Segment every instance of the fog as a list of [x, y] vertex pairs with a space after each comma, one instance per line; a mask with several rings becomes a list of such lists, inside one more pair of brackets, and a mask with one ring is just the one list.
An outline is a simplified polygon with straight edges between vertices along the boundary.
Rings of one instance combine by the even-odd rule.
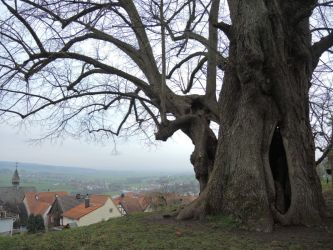
[[112, 141], [103, 141], [103, 143], [88, 141], [84, 138], [78, 140], [71, 138], [60, 139], [55, 141], [46, 140], [39, 143], [34, 142], [30, 139], [41, 137], [41, 131], [32, 128], [24, 129], [14, 128], [8, 125], [1, 124], [0, 127], [0, 161], [7, 161], [24, 162], [66, 166], [73, 166], [97, 169], [124, 170], [145, 170], [168, 171], [192, 171], [193, 167], [190, 163], [190, 155], [193, 150], [193, 146], [190, 140], [180, 132], [176, 133], [173, 137], [166, 142], [161, 142], [156, 145], [152, 145], [135, 137], [117, 140], [116, 147]]

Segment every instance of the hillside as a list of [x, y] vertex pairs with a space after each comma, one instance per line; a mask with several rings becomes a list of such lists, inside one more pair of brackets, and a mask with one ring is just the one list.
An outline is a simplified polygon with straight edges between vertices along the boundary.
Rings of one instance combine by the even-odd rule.
[[[326, 222], [326, 226], [314, 227], [286, 227], [276, 226], [275, 231], [271, 233], [248, 232], [241, 229], [228, 218], [218, 217], [210, 217], [205, 222], [191, 221], [176, 221], [173, 219], [164, 219], [161, 214], [152, 214], [144, 213], [115, 219], [86, 227], [70, 229], [57, 232], [51, 232], [43, 234], [31, 235], [20, 235], [11, 237], [0, 237], [0, 249], [64, 249], [136, 249], [332, 249], [333, 239], [333, 219], [329, 218]], [[329, 199], [331, 211], [333, 207], [333, 198], [332, 193], [326, 193], [326, 198]]]
[[[156, 171], [132, 170], [132, 171], [109, 169], [90, 169], [75, 167], [71, 167], [47, 165], [23, 162], [19, 164], [18, 168], [21, 181], [21, 186], [35, 186], [38, 191], [66, 191], [72, 193], [88, 193], [118, 195], [124, 191], [146, 191], [163, 189], [164, 191], [175, 192], [175, 191], [183, 193], [189, 192], [198, 193], [198, 185], [193, 172]], [[0, 161], [0, 186], [10, 186], [13, 173], [15, 166], [15, 162]]]

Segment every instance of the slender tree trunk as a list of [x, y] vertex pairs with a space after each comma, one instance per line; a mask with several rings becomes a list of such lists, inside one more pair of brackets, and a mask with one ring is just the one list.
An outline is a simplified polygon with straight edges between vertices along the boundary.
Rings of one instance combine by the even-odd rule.
[[252, 230], [271, 231], [275, 221], [286, 225], [293, 224], [309, 225], [319, 223], [324, 215], [324, 206], [319, 179], [315, 170], [314, 145], [308, 115], [308, 91], [311, 74], [311, 56], [310, 49], [311, 43], [308, 18], [294, 23], [291, 17], [292, 10], [296, 10], [302, 6], [283, 4], [279, 1], [254, 0], [256, 1], [229, 1], [232, 23], [232, 37], [229, 54], [230, 61], [225, 76], [219, 104], [221, 121], [215, 163], [206, 188], [197, 200], [179, 213], [178, 218], [184, 219], [219, 213], [231, 215]]

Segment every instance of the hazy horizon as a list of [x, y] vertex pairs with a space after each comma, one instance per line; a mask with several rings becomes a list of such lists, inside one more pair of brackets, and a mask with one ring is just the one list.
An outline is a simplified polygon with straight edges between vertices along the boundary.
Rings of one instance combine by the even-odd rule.
[[193, 146], [190, 140], [180, 133], [176, 133], [173, 137], [166, 142], [159, 143], [157, 147], [153, 145], [147, 146], [135, 137], [131, 137], [125, 140], [119, 140], [117, 143], [117, 154], [114, 153], [114, 144], [104, 141], [104, 145], [100, 143], [88, 142], [83, 138], [79, 140], [68, 138], [53, 142], [46, 140], [39, 144], [33, 144], [28, 140], [40, 136], [40, 131], [30, 128], [26, 130], [19, 130], [8, 125], [0, 124], [0, 161], [21, 162], [69, 167], [75, 167], [105, 170], [123, 170], [128, 171], [132, 170], [175, 171], [194, 171], [190, 161], [190, 155], [193, 150]]

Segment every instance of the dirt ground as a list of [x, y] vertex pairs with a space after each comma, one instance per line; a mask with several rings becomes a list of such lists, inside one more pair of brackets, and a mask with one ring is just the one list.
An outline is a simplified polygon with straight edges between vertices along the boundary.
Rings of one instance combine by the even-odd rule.
[[295, 226], [285, 227], [278, 225], [276, 225], [273, 233], [264, 234], [252, 233], [248, 234], [254, 237], [257, 238], [259, 237], [262, 240], [274, 242], [274, 241], [297, 242], [309, 249], [314, 245], [321, 246], [323, 247], [320, 249], [333, 249], [333, 192], [325, 192], [324, 195], [326, 203], [327, 209], [330, 215], [326, 220], [323, 225], [314, 227]]
[[[274, 231], [272, 233], [250, 232], [234, 227], [217, 228], [225, 237], [234, 238], [243, 241], [253, 242], [259, 246], [266, 247], [268, 246], [268, 249], [310, 249], [314, 250], [321, 249], [333, 249], [333, 191], [326, 191], [324, 194], [328, 211], [330, 215], [322, 225], [313, 227], [297, 226], [290, 226], [288, 227], [279, 225], [275, 225]], [[190, 228], [194, 231], [199, 231], [203, 232], [208, 231], [214, 228], [214, 223], [195, 221], [178, 221], [173, 218], [164, 219], [162, 215], [156, 215], [146, 218], [151, 221], [151, 222], [172, 225], [172, 224], [177, 227]], [[224, 242], [222, 241], [228, 238], [220, 238], [219, 241]], [[248, 249], [257, 249], [252, 247]]]

